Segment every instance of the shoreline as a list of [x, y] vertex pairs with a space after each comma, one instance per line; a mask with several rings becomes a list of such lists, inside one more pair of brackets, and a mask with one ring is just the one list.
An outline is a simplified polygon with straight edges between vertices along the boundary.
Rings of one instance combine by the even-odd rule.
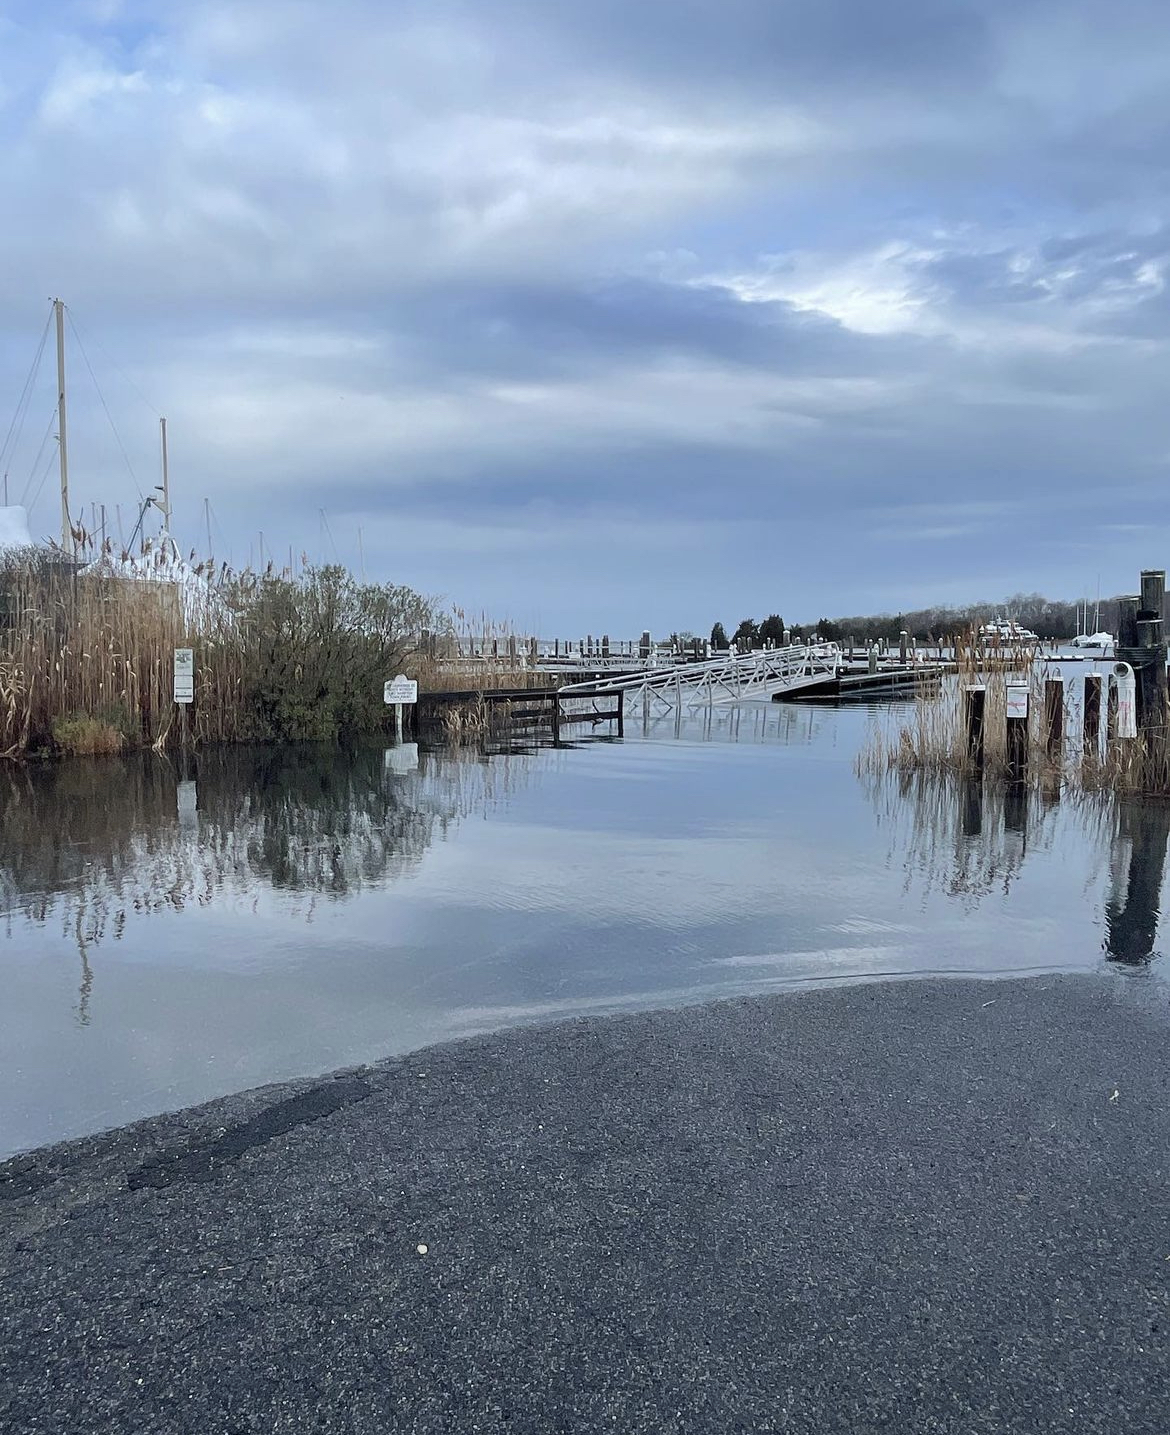
[[1170, 1234], [1163, 1211], [1170, 1140], [1170, 1021], [1164, 996], [1096, 975], [985, 981], [945, 978], [797, 990], [679, 1009], [577, 1019], [463, 1040], [322, 1078], [283, 1083], [25, 1154], [0, 1165], [0, 1424], [31, 1430], [747, 1430], [1160, 1431], [1170, 1394]]

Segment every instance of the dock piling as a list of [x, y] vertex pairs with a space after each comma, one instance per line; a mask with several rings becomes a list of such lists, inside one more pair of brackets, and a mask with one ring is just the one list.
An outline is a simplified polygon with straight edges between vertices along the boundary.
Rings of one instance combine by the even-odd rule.
[[964, 726], [966, 737], [966, 751], [968, 760], [976, 771], [982, 771], [984, 763], [985, 737], [986, 687], [982, 685], [972, 685], [965, 688], [963, 694]]
[[1063, 746], [1064, 724], [1064, 686], [1063, 679], [1059, 677], [1046, 678], [1044, 696], [1045, 712], [1046, 753], [1050, 761], [1057, 763], [1060, 759]]
[[1102, 680], [1100, 674], [1086, 674], [1084, 681], [1083, 728], [1082, 732], [1083, 751], [1086, 756], [1097, 757], [1100, 746], [1101, 698]]
[[1028, 756], [1029, 692], [1027, 685], [1011, 684], [1007, 689], [1006, 730], [1006, 756], [1007, 776], [1011, 782], [1023, 782], [1027, 776]]

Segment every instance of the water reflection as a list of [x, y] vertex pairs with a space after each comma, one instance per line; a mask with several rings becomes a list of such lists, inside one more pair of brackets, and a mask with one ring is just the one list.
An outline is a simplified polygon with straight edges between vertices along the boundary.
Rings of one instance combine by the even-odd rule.
[[1170, 803], [1103, 794], [1080, 794], [1062, 803], [1058, 784], [1034, 789], [1023, 783], [1007, 784], [971, 776], [920, 772], [882, 775], [867, 780], [870, 798], [890, 844], [890, 864], [903, 870], [904, 890], [924, 896], [939, 890], [971, 911], [992, 893], [1005, 897], [1019, 880], [1030, 853], [1056, 854], [1084, 871], [1086, 881], [1107, 855], [1110, 882], [1103, 905], [1104, 947], [1108, 959], [1133, 966], [1146, 965], [1157, 955], [1157, 937], [1170, 833]]
[[905, 772], [868, 778], [867, 786], [879, 820], [889, 837], [892, 865], [902, 867], [906, 886], [925, 894], [939, 888], [971, 910], [990, 892], [1008, 893], [1019, 876], [1030, 850], [1048, 850], [1053, 842], [1055, 805], [1051, 798], [1042, 802], [1022, 784], [985, 783], [979, 778], [924, 772]]
[[416, 870], [426, 850], [457, 821], [504, 798], [532, 770], [505, 754], [490, 761], [443, 762], [409, 744], [402, 749], [228, 748], [204, 752], [173, 762], [152, 754], [135, 754], [112, 767], [109, 759], [63, 763], [41, 768], [5, 767], [0, 773], [0, 895], [10, 927], [14, 913], [43, 924], [55, 918], [74, 938], [84, 961], [86, 949], [120, 937], [135, 914], [211, 904], [226, 896], [254, 896], [258, 886], [291, 895], [309, 920], [321, 898], [345, 898]]
[[1170, 823], [1170, 806], [1160, 801], [1126, 799], [1118, 802], [1111, 851], [1109, 896], [1105, 908], [1106, 927], [1105, 950], [1111, 960], [1133, 966], [1145, 965], [1155, 954]]

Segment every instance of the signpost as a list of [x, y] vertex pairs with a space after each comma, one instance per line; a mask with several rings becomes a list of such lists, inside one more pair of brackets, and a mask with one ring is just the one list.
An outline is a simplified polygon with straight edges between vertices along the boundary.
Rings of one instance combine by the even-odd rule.
[[403, 739], [403, 726], [402, 709], [405, 704], [413, 705], [417, 703], [418, 695], [418, 684], [416, 680], [410, 680], [400, 674], [384, 683], [384, 702], [395, 706], [395, 719], [396, 739], [400, 744]]
[[193, 703], [194, 687], [194, 670], [193, 649], [188, 647], [174, 649], [174, 701], [178, 704], [189, 704]]
[[174, 649], [174, 676], [173, 683], [174, 701], [180, 708], [181, 739], [183, 748], [186, 749], [188, 737], [188, 708], [193, 703], [194, 689], [194, 660], [193, 649], [188, 647]]

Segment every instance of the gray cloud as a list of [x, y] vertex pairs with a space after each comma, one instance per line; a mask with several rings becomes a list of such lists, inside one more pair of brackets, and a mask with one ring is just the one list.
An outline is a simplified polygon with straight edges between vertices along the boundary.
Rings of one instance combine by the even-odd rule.
[[[513, 615], [569, 621], [592, 592], [586, 626], [691, 623], [753, 609], [861, 608], [1040, 586], [1074, 592], [1087, 562], [1120, 587], [1164, 539], [1101, 526], [1125, 496], [1159, 492], [1170, 448], [1165, 422], [1168, 235], [1164, 164], [1170, 72], [1159, 5], [1127, 0], [1102, 13], [1084, 0], [697, 3], [552, 7], [529, 0], [396, 5], [248, 0], [175, 9], [98, 0], [69, 7], [10, 6], [0, 26], [0, 181], [13, 204], [0, 234], [0, 394], [15, 404], [50, 292], [71, 301], [131, 458], [131, 478], [82, 365], [74, 362], [77, 500], [133, 508], [155, 467], [156, 412], [168, 413], [187, 541], [200, 541], [199, 502], [206, 495], [237, 562], [266, 547], [357, 559], [358, 527], [367, 566]], [[52, 406], [47, 389], [14, 470], [20, 489]]]

